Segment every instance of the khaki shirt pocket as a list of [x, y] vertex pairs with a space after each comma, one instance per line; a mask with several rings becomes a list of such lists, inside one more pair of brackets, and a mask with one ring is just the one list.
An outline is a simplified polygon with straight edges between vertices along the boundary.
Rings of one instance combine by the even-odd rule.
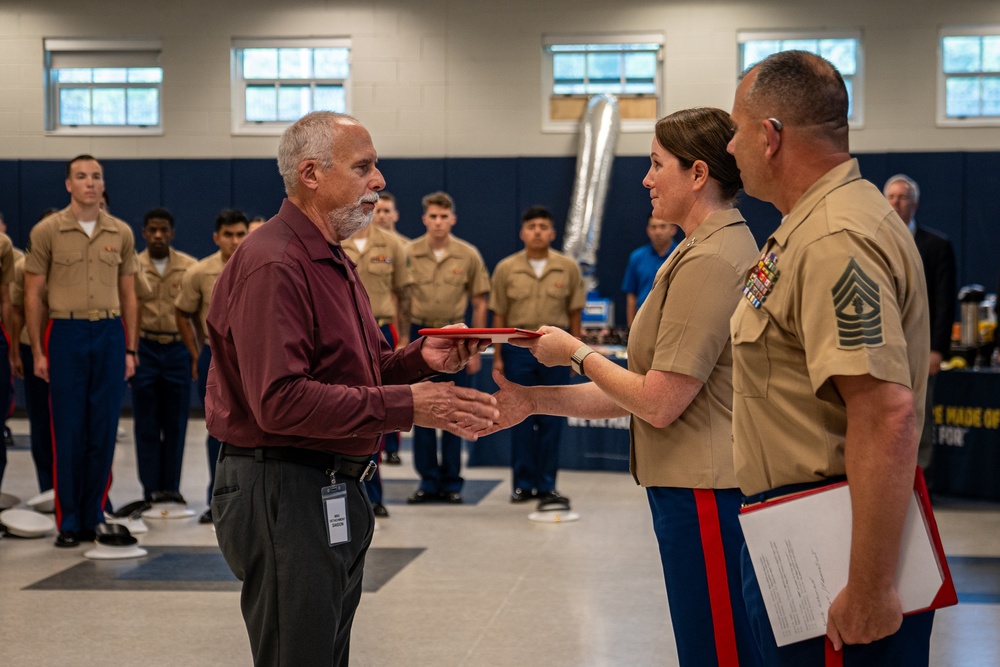
[[390, 276], [392, 273], [394, 268], [392, 263], [381, 260], [377, 261], [373, 260], [368, 263], [368, 272], [372, 275], [382, 277]]
[[53, 255], [49, 279], [53, 286], [60, 287], [72, 287], [86, 284], [85, 266], [83, 262], [83, 254], [79, 252], [73, 253], [61, 253]]
[[546, 287], [545, 292], [548, 297], [559, 301], [560, 303], [568, 297], [570, 292], [570, 285], [566, 282], [561, 284], [552, 284]]
[[525, 276], [512, 276], [511, 280], [504, 291], [506, 297], [508, 301], [515, 302], [521, 301], [530, 297], [533, 287], [533, 281]]
[[107, 285], [117, 285], [119, 274], [119, 268], [122, 263], [122, 259], [120, 255], [117, 251], [101, 250], [99, 255], [100, 261], [98, 269], [102, 284]]
[[733, 334], [733, 385], [736, 392], [746, 397], [766, 398], [770, 372], [770, 366], [766, 341], [766, 334], [769, 318], [767, 314], [747, 304], [741, 304], [737, 309], [738, 318]]
[[466, 278], [467, 274], [466, 270], [456, 271], [456, 268], [462, 268], [460, 267], [448, 267], [447, 271], [443, 275], [443, 281], [454, 288], [456, 288], [460, 291], [465, 291], [467, 280]]

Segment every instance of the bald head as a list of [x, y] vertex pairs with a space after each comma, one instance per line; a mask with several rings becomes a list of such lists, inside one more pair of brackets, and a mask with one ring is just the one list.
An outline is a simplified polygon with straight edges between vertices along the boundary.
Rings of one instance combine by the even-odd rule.
[[286, 129], [280, 140], [277, 159], [279, 171], [284, 183], [286, 192], [289, 196], [296, 194], [298, 187], [298, 169], [304, 160], [315, 160], [322, 170], [329, 170], [333, 163], [333, 146], [340, 129], [345, 126], [360, 125], [358, 120], [345, 114], [323, 111], [308, 114]]
[[748, 112], [758, 118], [777, 118], [784, 126], [797, 128], [842, 143], [842, 148], [847, 151], [848, 129], [848, 94], [841, 74], [829, 61], [817, 55], [803, 51], [784, 51], [772, 55], [748, 69], [743, 75], [748, 81], [744, 103]]

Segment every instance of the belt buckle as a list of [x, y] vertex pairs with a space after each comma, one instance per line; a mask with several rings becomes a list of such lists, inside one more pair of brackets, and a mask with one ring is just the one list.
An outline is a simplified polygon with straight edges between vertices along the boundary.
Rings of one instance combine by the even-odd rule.
[[368, 464], [358, 479], [363, 482], [371, 480], [374, 476], [378, 466], [373, 460], [369, 460]]
[[161, 334], [157, 336], [157, 342], [160, 344], [168, 344], [173, 342], [172, 336], [167, 334]]
[[101, 319], [100, 315], [102, 311], [97, 309], [91, 309], [87, 311], [88, 321], [97, 321]]

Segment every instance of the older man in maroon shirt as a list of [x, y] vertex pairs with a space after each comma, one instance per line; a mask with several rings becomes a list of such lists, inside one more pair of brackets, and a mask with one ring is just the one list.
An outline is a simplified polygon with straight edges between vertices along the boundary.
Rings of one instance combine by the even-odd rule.
[[499, 416], [492, 396], [450, 384], [417, 382], [439, 372], [458, 372], [479, 349], [479, 343], [421, 339], [394, 353], [382, 336], [354, 266], [339, 243], [369, 223], [383, 182], [369, 133], [352, 117], [326, 112], [309, 114], [286, 130], [279, 145], [278, 164], [288, 196], [277, 215], [245, 241], [229, 261], [216, 286], [207, 322], [214, 361], [209, 373], [206, 406], [208, 431], [223, 442], [212, 503], [219, 544], [232, 571], [243, 583], [241, 604], [256, 665], [348, 664], [351, 625], [360, 599], [364, 558], [374, 530], [374, 517], [361, 483], [373, 470], [381, 435], [418, 424], [447, 430], [471, 440]]

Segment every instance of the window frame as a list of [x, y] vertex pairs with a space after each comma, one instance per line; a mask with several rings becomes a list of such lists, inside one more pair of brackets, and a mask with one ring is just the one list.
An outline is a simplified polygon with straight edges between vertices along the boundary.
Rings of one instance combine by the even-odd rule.
[[[345, 113], [352, 113], [352, 96], [351, 87], [353, 68], [353, 51], [350, 37], [331, 37], [327, 38], [233, 38], [231, 44], [231, 131], [232, 135], [278, 136], [295, 121], [247, 121], [246, 116], [246, 90], [251, 85], [273, 84], [280, 90], [283, 81], [288, 85], [306, 85], [313, 89], [318, 85], [339, 85], [343, 87], [345, 103]], [[242, 51], [249, 48], [346, 48], [348, 52], [348, 73], [345, 78], [261, 79], [247, 79], [243, 77], [243, 64]]]
[[962, 127], [995, 127], [1000, 126], [1000, 114], [991, 116], [955, 117], [947, 117], [947, 82], [950, 76], [971, 76], [982, 77], [990, 75], [996, 76], [1000, 75], [995, 72], [971, 72], [953, 75], [944, 72], [944, 54], [943, 41], [945, 37], [964, 37], [968, 36], [981, 37], [1000, 36], [1000, 24], [997, 25], [969, 26], [953, 26], [940, 28], [937, 41], [937, 93], [936, 126], [949, 128]]
[[[165, 133], [164, 112], [164, 94], [165, 70], [160, 62], [162, 51], [162, 41], [156, 38], [88, 39], [58, 38], [43, 38], [44, 66], [43, 80], [44, 98], [44, 134], [48, 136], [159, 136]], [[61, 122], [60, 92], [64, 87], [94, 89], [121, 89], [125, 91], [136, 87], [157, 89], [158, 124], [154, 125], [94, 125], [73, 126]], [[132, 69], [154, 67], [161, 69], [160, 82], [69, 83], [56, 81], [52, 74], [55, 69], [100, 69], [105, 68]], [[59, 67], [57, 61], [80, 60], [78, 67]]]
[[857, 44], [856, 57], [856, 71], [854, 75], [842, 76], [846, 79], [851, 79], [851, 103], [854, 116], [848, 119], [849, 128], [855, 130], [864, 129], [865, 107], [865, 64], [863, 31], [859, 29], [792, 29], [767, 31], [749, 30], [737, 30], [737, 79], [748, 65], [744, 64], [744, 44], [751, 41], [821, 40], [828, 39], [855, 39]]
[[[658, 44], [654, 82], [656, 92], [648, 94], [655, 97], [657, 110], [654, 119], [621, 119], [620, 132], [651, 132], [664, 107], [665, 87], [664, 65], [665, 61], [665, 35], [661, 32], [646, 33], [572, 34], [542, 34], [541, 83], [542, 100], [541, 109], [542, 133], [573, 133], [579, 131], [580, 120], [552, 120], [551, 115], [551, 99], [556, 96], [572, 99], [577, 98], [589, 98], [598, 93], [569, 94], [558, 94], [554, 92], [554, 62], [552, 46], [584, 44]], [[640, 97], [642, 94], [628, 94], [628, 97]], [[610, 93], [617, 97], [621, 95]]]

